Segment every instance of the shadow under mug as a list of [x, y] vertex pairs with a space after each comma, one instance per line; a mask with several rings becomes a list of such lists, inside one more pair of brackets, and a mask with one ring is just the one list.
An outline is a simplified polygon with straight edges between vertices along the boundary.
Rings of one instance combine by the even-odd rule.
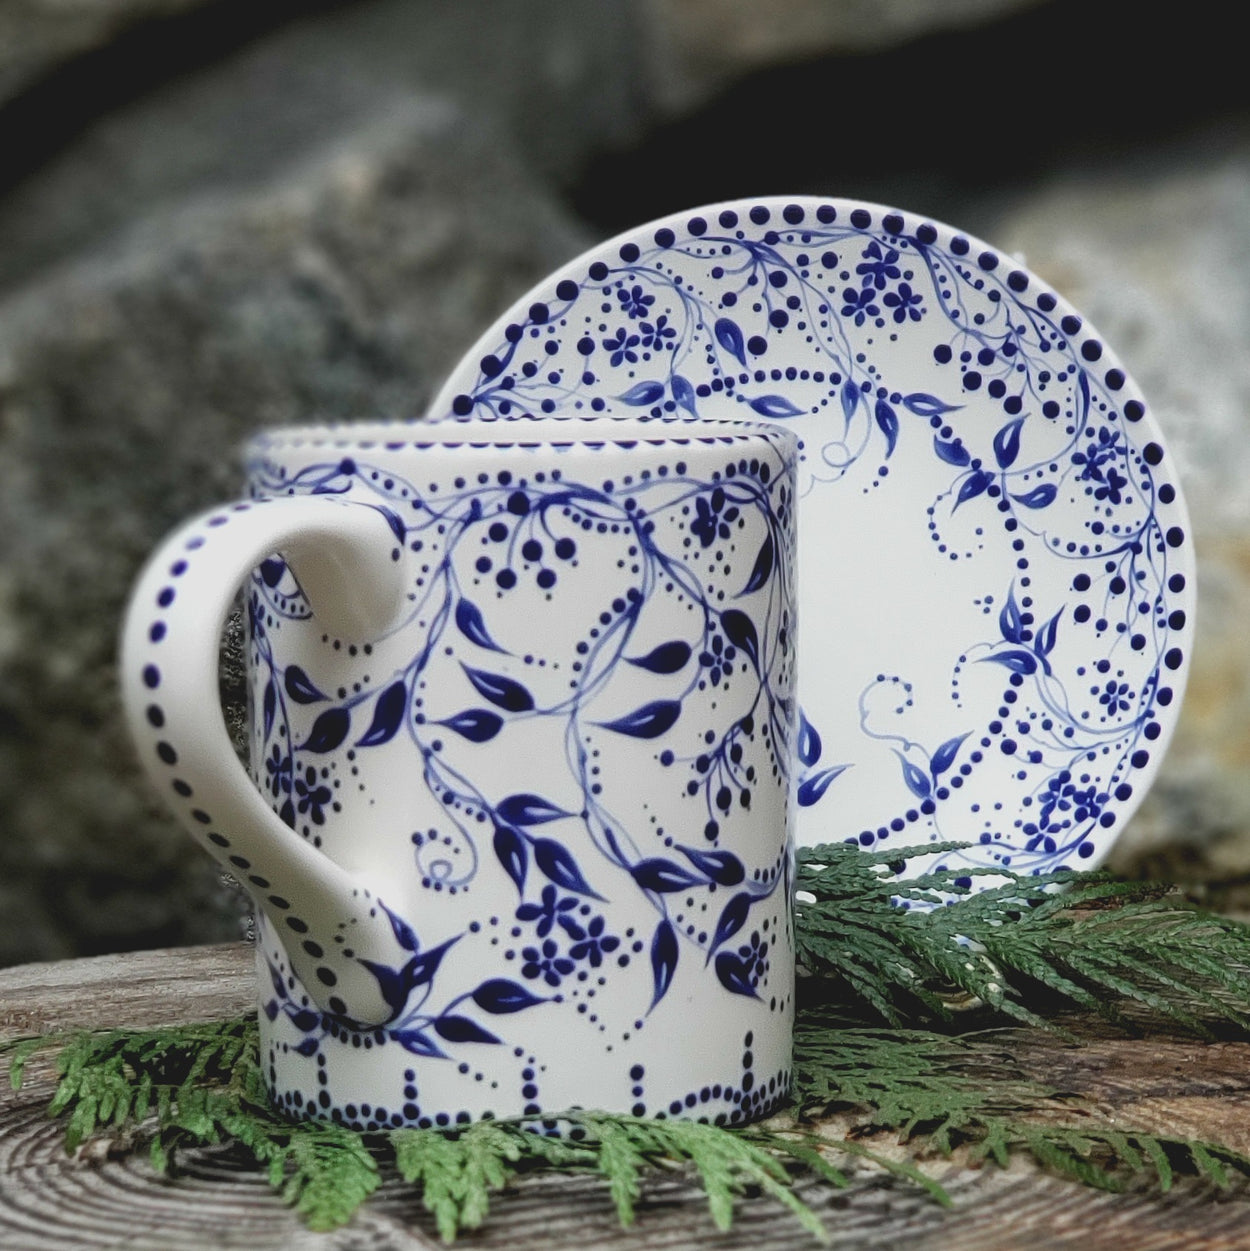
[[[737, 1123], [766, 1113], [784, 1098], [790, 1078], [794, 983], [790, 774], [794, 710], [795, 438], [774, 424], [605, 417], [405, 425], [369, 424], [270, 430], [248, 445], [247, 498], [197, 517], [166, 539], [136, 583], [123, 632], [121, 672], [125, 705], [144, 766], [181, 821], [255, 899], [263, 1069], [279, 1108], [364, 1129], [558, 1113], [569, 1106]], [[216, 694], [220, 626], [246, 582], [252, 777], [237, 763]]]

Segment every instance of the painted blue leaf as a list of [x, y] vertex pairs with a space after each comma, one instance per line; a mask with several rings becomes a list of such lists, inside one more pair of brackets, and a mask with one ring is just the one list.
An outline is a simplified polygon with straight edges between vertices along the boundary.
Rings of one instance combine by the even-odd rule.
[[309, 1032], [317, 1028], [321, 1021], [320, 1013], [307, 1009], [303, 1009], [290, 1013], [289, 1018], [294, 1027], [302, 1032]]
[[741, 892], [733, 897], [721, 912], [709, 949], [709, 958], [726, 941], [741, 930], [746, 922], [753, 900], [749, 892]]
[[1035, 641], [1035, 650], [1039, 655], [1046, 656], [1051, 653], [1057, 640], [1057, 629], [1059, 620], [1064, 609], [1060, 608], [1040, 630]]
[[515, 680], [505, 676], [471, 668], [462, 664], [463, 670], [476, 690], [485, 698], [497, 706], [510, 712], [517, 713], [533, 710], [534, 700], [527, 688]]
[[1019, 455], [1021, 432], [1025, 417], [1018, 417], [1001, 428], [994, 437], [993, 444], [996, 459], [1000, 468], [1007, 469], [1013, 464]]
[[497, 644], [489, 634], [480, 610], [469, 600], [461, 599], [457, 605], [454, 616], [456, 626], [468, 639], [480, 647], [498, 652], [506, 651]]
[[804, 410], [800, 409], [784, 396], [772, 394], [757, 397], [748, 401], [749, 407], [758, 414], [767, 418], [780, 419], [801, 416]]
[[688, 380], [680, 375], [674, 374], [671, 379], [671, 388], [674, 399], [679, 406], [685, 409], [693, 416], [698, 416], [696, 405], [696, 400], [694, 388]]
[[657, 926], [652, 939], [650, 953], [654, 990], [650, 1008], [654, 1009], [669, 989], [676, 971], [679, 953], [677, 937], [672, 924], [665, 918]]
[[770, 534], [765, 540], [758, 554], [751, 573], [739, 596], [750, 594], [764, 587], [772, 573], [775, 561], [774, 543]]
[[676, 673], [688, 663], [692, 653], [691, 647], [683, 641], [675, 640], [657, 646], [645, 656], [628, 659], [629, 663], [657, 674], [669, 674]]
[[408, 995], [408, 989], [400, 972], [386, 965], [360, 957], [359, 961], [374, 977], [378, 984], [380, 994], [391, 1010], [392, 1019], [400, 1014], [406, 1006]]
[[849, 379], [843, 384], [840, 394], [841, 404], [845, 419], [848, 423], [852, 419], [860, 401], [862, 393], [860, 387], [853, 380]]
[[959, 467], [969, 466], [971, 460], [970, 454], [960, 442], [943, 440], [935, 436], [933, 440], [934, 451], [941, 460], [949, 464]]
[[389, 1036], [407, 1051], [415, 1055], [433, 1058], [446, 1058], [446, 1054], [422, 1030], [409, 1030], [405, 1031], [396, 1031]]
[[460, 936], [456, 935], [438, 946], [417, 954], [405, 965], [401, 975], [407, 991], [429, 984], [432, 980], [448, 949], [458, 941]]
[[747, 654], [758, 669], [759, 663], [759, 645], [757, 631], [750, 617], [739, 609], [728, 609], [721, 613], [721, 624], [727, 639]]
[[726, 317], [722, 317], [717, 320], [713, 328], [715, 337], [717, 341], [723, 349], [731, 353], [741, 364], [746, 365], [744, 338], [740, 329], [734, 321]]
[[645, 859], [634, 865], [631, 871], [635, 881], [642, 889], [660, 893], [669, 893], [686, 890], [701, 884], [700, 880], [677, 864], [662, 858], [657, 857]]
[[598, 899], [602, 898], [586, 882], [573, 856], [563, 844], [549, 839], [534, 839], [532, 845], [535, 862], [540, 870], [557, 886], [581, 895]]
[[272, 962], [267, 960], [266, 962], [270, 973], [272, 986], [276, 994], [280, 1000], [285, 1001], [290, 998], [282, 975]]
[[523, 893], [528, 865], [528, 854], [525, 841], [518, 831], [508, 826], [500, 825], [495, 828], [493, 847], [499, 862], [514, 882], [519, 892]]
[[278, 558], [270, 558], [263, 561], [259, 568], [261, 578], [265, 585], [272, 589], [278, 585], [281, 580], [286, 568], [285, 562]]
[[669, 730], [678, 719], [681, 709], [680, 701], [653, 701], [612, 722], [600, 723], [603, 728], [633, 737], [646, 739], [657, 738]]
[[1057, 487], [1051, 483], [1041, 485], [1024, 495], [1012, 495], [1012, 499], [1019, 504], [1030, 509], [1041, 509], [1050, 505], [1055, 499], [1057, 495]]
[[898, 417], [892, 406], [885, 399], [878, 399], [875, 408], [875, 416], [877, 424], [886, 438], [886, 458], [888, 459], [895, 449], [899, 433], [900, 425]]
[[928, 798], [931, 793], [932, 785], [930, 778], [926, 773], [914, 764], [910, 762], [896, 749], [895, 753], [899, 760], [902, 770], [905, 783], [910, 791], [919, 799]]
[[800, 708], [796, 750], [799, 760], [805, 766], [810, 766], [816, 763], [822, 754], [823, 746], [821, 738], [818, 732], [807, 719], [804, 711]]
[[528, 826], [545, 823], [572, 815], [542, 797], [531, 793], [517, 793], [506, 798], [499, 803], [496, 810], [502, 819], [513, 825]]
[[992, 482], [991, 476], [983, 471], [978, 470], [973, 472], [966, 477], [958, 493], [955, 508], [985, 492]]
[[274, 1021], [279, 1013], [279, 1006], [276, 1000], [270, 999], [263, 1006], [263, 1010], [267, 1018], [270, 1022]]
[[373, 747], [384, 743], [392, 739], [403, 721], [407, 703], [407, 689], [404, 680], [393, 682], [380, 694], [376, 702], [373, 719], [369, 729], [362, 738], [358, 740], [356, 746], [361, 747]]
[[472, 994], [473, 1001], [481, 1009], [492, 1014], [511, 1014], [534, 1006], [547, 1001], [534, 995], [524, 987], [517, 983], [503, 978], [495, 978], [482, 983]]
[[705, 850], [680, 846], [677, 849], [707, 878], [719, 885], [726, 886], [735, 886], [745, 879], [745, 868], [740, 859], [728, 850]]
[[303, 669], [296, 665], [289, 665], [286, 669], [284, 677], [284, 687], [289, 697], [299, 704], [309, 704], [325, 700], [328, 698], [309, 678]]
[[630, 406], [648, 406], [654, 404], [663, 398], [665, 391], [664, 383], [658, 381], [650, 380], [639, 382], [617, 398]]
[[350, 730], [350, 714], [347, 709], [335, 707], [328, 710], [319, 715], [314, 723], [307, 741], [298, 749], [317, 753], [328, 753], [338, 748], [346, 738]]
[[309, 1037], [304, 1039], [293, 1048], [300, 1056], [309, 1057], [315, 1054], [319, 1050], [320, 1040], [316, 1037]]
[[402, 543], [406, 535], [406, 527], [401, 517], [388, 507], [380, 506], [375, 506], [385, 519], [388, 525], [398, 540]]
[[277, 697], [275, 683], [271, 675], [265, 687], [262, 700], [263, 716], [263, 738], [267, 740], [272, 730], [275, 721]]
[[415, 932], [406, 920], [401, 917], [379, 899], [378, 904], [387, 916], [396, 940], [403, 949], [412, 952], [418, 951], [420, 944]]
[[440, 1017], [434, 1023], [434, 1028], [438, 1035], [448, 1042], [459, 1043], [499, 1044], [501, 1040], [467, 1017], [452, 1014]]
[[1024, 624], [1022, 614], [1018, 605], [1014, 598], [1014, 587], [1008, 591], [1007, 599], [999, 614], [999, 626], [1001, 634], [1006, 641], [1014, 643], [1022, 643]]
[[723, 987], [733, 993], [753, 998], [759, 998], [751, 983], [751, 965], [734, 952], [722, 952], [716, 956], [715, 963], [717, 977]]
[[482, 743], [488, 741], [497, 735], [503, 724], [502, 718], [497, 714], [485, 709], [468, 709], [439, 723], [475, 743]]
[[969, 735], [966, 733], [947, 740], [932, 754], [930, 761], [930, 772], [934, 778], [950, 768], [954, 761], [961, 745]]
[[827, 768], [805, 779], [798, 788], [797, 801], [800, 807], [814, 806], [824, 795], [830, 785], [850, 765], [840, 765]]
[[1002, 665], [1013, 672], [1023, 675], [1030, 675], [1036, 672], [1038, 665], [1037, 659], [1031, 652], [1020, 650], [1012, 650], [981, 658], [982, 662], [990, 662]]
[[909, 411], [917, 415], [927, 417], [939, 416], [948, 412], [953, 411], [961, 406], [948, 404], [930, 394], [917, 392], [903, 397], [902, 403]]

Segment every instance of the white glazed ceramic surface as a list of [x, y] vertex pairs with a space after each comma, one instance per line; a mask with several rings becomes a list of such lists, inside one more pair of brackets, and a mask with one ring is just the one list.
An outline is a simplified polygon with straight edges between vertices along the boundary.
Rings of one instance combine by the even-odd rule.
[[[145, 765], [184, 823], [253, 894], [260, 912], [261, 1026], [268, 1082], [280, 1107], [361, 1127], [455, 1122], [487, 1115], [547, 1115], [575, 1105], [735, 1122], [761, 1114], [783, 1099], [789, 1080], [794, 971], [789, 827], [794, 711], [793, 502], [796, 441], [770, 423], [517, 419], [478, 427], [363, 426], [268, 432], [250, 445], [247, 499], [200, 517], [169, 538], [138, 582], [125, 631], [122, 667], [127, 705]], [[253, 782], [234, 761], [215, 696], [219, 625], [245, 575], [250, 634]]]
[[643, 225], [578, 257], [518, 301], [462, 360], [429, 410], [433, 419], [599, 411], [762, 417], [796, 431], [804, 447], [799, 476], [801, 667], [798, 800], [800, 846], [845, 839], [878, 851], [955, 839], [974, 847], [910, 863], [1031, 873], [1096, 865], [1152, 781], [1180, 710], [1193, 626], [1194, 562], [1175, 466], [1138, 389], [1094, 330], [1046, 284], [1011, 258], [947, 226], [873, 204], [799, 197], [718, 204]]

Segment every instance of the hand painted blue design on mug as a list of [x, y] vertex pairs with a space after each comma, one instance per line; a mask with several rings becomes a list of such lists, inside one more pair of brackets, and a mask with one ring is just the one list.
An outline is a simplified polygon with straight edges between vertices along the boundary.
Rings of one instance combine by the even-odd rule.
[[874, 848], [954, 841], [974, 844], [926, 863], [969, 868], [968, 890], [1002, 881], [987, 869], [1032, 873], [1096, 865], [1148, 788], [1178, 717], [1193, 630], [1194, 564], [1177, 470], [1139, 389], [1089, 323], [1019, 261], [952, 228], [911, 213], [854, 201], [805, 197], [732, 201], [668, 216], [601, 244], [550, 276], [508, 310], [453, 371], [429, 412], [437, 420], [565, 411], [764, 418], [800, 436], [801, 731], [797, 740], [800, 845], [842, 840]]
[[[518, 419], [475, 426], [366, 425], [268, 431], [248, 447], [247, 498], [196, 519], [169, 538], [140, 578], [128, 614], [122, 664], [127, 705], [144, 764], [185, 825], [249, 889], [257, 904], [261, 1027], [268, 1083], [281, 1108], [359, 1127], [446, 1124], [487, 1116], [552, 1115], [571, 1105], [736, 1123], [770, 1111], [788, 1090], [793, 1002], [791, 775], [795, 721], [794, 500], [797, 440], [768, 423], [647, 419]], [[250, 780], [233, 759], [216, 700], [216, 637], [235, 590], [245, 580], [252, 699]]]

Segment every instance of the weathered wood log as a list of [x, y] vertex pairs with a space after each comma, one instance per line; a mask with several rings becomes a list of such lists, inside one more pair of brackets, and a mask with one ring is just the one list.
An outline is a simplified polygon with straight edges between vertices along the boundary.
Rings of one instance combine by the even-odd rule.
[[[442, 1245], [414, 1190], [392, 1175], [345, 1229], [327, 1235], [307, 1231], [239, 1152], [226, 1148], [186, 1151], [174, 1179], [153, 1172], [144, 1154], [102, 1138], [67, 1156], [61, 1127], [44, 1112], [53, 1089], [52, 1065], [33, 1061], [21, 1092], [0, 1092], [0, 1247], [7, 1251], [118, 1247], [172, 1251], [246, 1247], [251, 1251], [405, 1251]], [[956, 1160], [929, 1167], [954, 1200], [953, 1210], [943, 1209], [919, 1189], [866, 1165], [849, 1170], [849, 1187], [838, 1192], [804, 1179], [798, 1191], [823, 1217], [836, 1248], [982, 1251], [1091, 1251], [1235, 1251], [1250, 1247], [1250, 1183], [1240, 1179], [1225, 1191], [1205, 1182], [1181, 1179], [1166, 1196], [1145, 1187], [1123, 1195], [1095, 1191], [1048, 1175], [1026, 1161], [971, 1170]], [[1019, 1034], [1010, 1043], [1023, 1070], [1049, 1084], [1089, 1097], [1116, 1125], [1217, 1140], [1250, 1153], [1250, 1043], [1100, 1037], [1078, 1048], [1035, 1034]], [[240, 944], [35, 965], [0, 971], [0, 1038], [86, 1027], [144, 1027], [225, 1017], [247, 1010], [254, 1001], [250, 951]], [[604, 1186], [589, 1176], [537, 1176], [521, 1180], [496, 1200], [483, 1230], [463, 1238], [468, 1248], [591, 1247], [613, 1249], [757, 1248], [761, 1251], [800, 1251], [816, 1244], [791, 1218], [766, 1199], [742, 1201], [731, 1234], [719, 1234], [708, 1218], [700, 1190], [678, 1173], [651, 1180], [634, 1229], [621, 1230]]]

